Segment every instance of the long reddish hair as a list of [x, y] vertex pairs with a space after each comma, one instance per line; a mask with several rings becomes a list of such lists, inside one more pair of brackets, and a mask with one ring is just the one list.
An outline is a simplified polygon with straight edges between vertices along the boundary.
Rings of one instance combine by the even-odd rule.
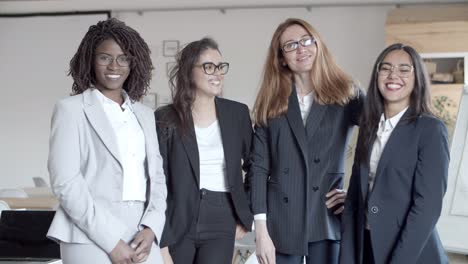
[[304, 28], [316, 40], [317, 52], [311, 71], [311, 79], [313, 87], [314, 97], [314, 101], [323, 104], [334, 104], [345, 105], [355, 95], [355, 91], [352, 80], [336, 63], [334, 59], [318, 33], [309, 23], [303, 20], [295, 18], [289, 18], [278, 26], [273, 35], [264, 66], [263, 77], [254, 107], [254, 116], [256, 125], [266, 125], [268, 120], [279, 116], [287, 112], [288, 104], [288, 99], [292, 91], [293, 73], [287, 66], [283, 66], [284, 58], [281, 49], [280, 37], [287, 28], [293, 25], [298, 25]]

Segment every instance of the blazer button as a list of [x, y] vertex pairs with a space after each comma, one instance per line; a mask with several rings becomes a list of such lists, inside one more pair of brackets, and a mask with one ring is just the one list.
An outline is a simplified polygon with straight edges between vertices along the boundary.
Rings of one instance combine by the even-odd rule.
[[283, 199], [284, 203], [288, 203], [288, 197], [284, 197]]
[[313, 186], [312, 188], [314, 192], [318, 191], [319, 187], [317, 186]]
[[289, 173], [289, 168], [284, 168], [283, 172], [286, 174]]
[[320, 158], [315, 158], [314, 161], [314, 163], [319, 163], [320, 162]]
[[379, 208], [376, 206], [372, 206], [371, 208], [371, 212], [375, 214], [377, 214], [379, 212]]

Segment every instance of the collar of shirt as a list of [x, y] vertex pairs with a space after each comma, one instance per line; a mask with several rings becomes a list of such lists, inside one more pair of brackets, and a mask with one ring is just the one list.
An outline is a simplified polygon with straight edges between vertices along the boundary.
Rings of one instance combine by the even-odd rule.
[[399, 121], [406, 111], [407, 111], [408, 107], [407, 107], [401, 111], [396, 115], [391, 118], [387, 119], [386, 120], [383, 112], [382, 114], [379, 123], [379, 127], [378, 131], [382, 133], [382, 132], [386, 132], [391, 131], [395, 128]]
[[94, 88], [93, 87], [93, 91], [92, 91], [99, 100], [103, 106], [107, 105], [109, 106], [114, 105], [119, 107], [125, 110], [129, 109], [132, 113], [133, 111], [132, 104], [130, 99], [128, 95], [125, 90], [122, 90], [122, 95], [124, 99], [124, 101], [122, 105], [121, 106], [117, 103], [114, 101], [110, 99], [101, 93], [98, 89]]
[[311, 92], [303, 96], [302, 98], [298, 95], [297, 95], [299, 103], [305, 105], [310, 105], [312, 103], [313, 97], [313, 93], [311, 90]]

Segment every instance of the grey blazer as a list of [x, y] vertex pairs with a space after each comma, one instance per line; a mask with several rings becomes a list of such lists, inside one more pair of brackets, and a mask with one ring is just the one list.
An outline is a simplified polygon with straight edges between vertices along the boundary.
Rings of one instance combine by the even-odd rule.
[[325, 208], [325, 194], [335, 188], [342, 188], [345, 169], [344, 159], [347, 142], [353, 128], [356, 124], [361, 110], [364, 94], [360, 92], [357, 97], [344, 106], [336, 105], [323, 105], [313, 102], [304, 128], [296, 92], [294, 88], [288, 100], [288, 109], [286, 114], [273, 119], [268, 120], [268, 125], [264, 127], [256, 126], [253, 144], [251, 176], [252, 188], [251, 201], [254, 214], [266, 213], [268, 230], [277, 251], [285, 254], [306, 255], [308, 243], [327, 239], [340, 240], [340, 218], [334, 215], [332, 210]]
[[422, 116], [411, 122], [407, 121], [412, 109], [408, 109], [398, 124], [394, 129], [383, 151], [377, 168], [375, 182], [372, 191], [368, 194], [368, 166], [355, 160], [345, 205], [345, 210], [342, 217], [342, 237], [340, 254], [340, 263], [353, 264], [362, 263], [364, 232], [367, 212], [375, 263], [380, 264], [386, 263], [431, 264], [449, 263], [435, 227], [441, 212], [443, 198], [447, 185], [449, 154], [446, 126], [439, 120], [430, 116]]
[[[110, 212], [109, 207], [112, 202], [122, 200], [122, 189], [123, 173], [116, 139], [111, 126], [99, 101], [88, 89], [81, 94], [69, 97], [58, 102], [55, 107], [52, 118], [48, 166], [53, 192], [60, 201], [60, 205], [48, 232], [47, 236], [52, 239], [69, 243], [94, 243], [109, 253], [123, 236], [127, 229], [124, 223]], [[167, 193], [163, 168], [156, 134], [154, 116], [152, 110], [135, 101], [132, 106], [135, 114], [145, 135], [146, 153], [147, 192], [145, 212], [140, 222], [141, 226], [149, 226], [156, 235], [156, 242], [160, 239], [165, 222], [166, 199]]]

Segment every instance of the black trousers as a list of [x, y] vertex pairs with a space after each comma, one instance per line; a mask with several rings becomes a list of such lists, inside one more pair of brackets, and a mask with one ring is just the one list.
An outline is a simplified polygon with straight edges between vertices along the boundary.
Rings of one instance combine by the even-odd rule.
[[[305, 256], [306, 264], [338, 264], [339, 256], [340, 242], [332, 240], [321, 240], [323, 241], [311, 242], [308, 243], [308, 256]], [[276, 264], [300, 264], [304, 263], [304, 256], [284, 254], [277, 251], [276, 254]]]
[[189, 263], [198, 264], [210, 264], [231, 263], [234, 250], [236, 223], [236, 217], [230, 193], [209, 191], [203, 188], [200, 192], [200, 203], [198, 212], [187, 235], [179, 242], [169, 247], [170, 254], [175, 264], [185, 264]]
[[364, 246], [363, 257], [363, 264], [375, 264], [373, 253], [372, 245], [371, 240], [370, 234], [370, 230], [365, 229], [364, 234], [364, 243], [363, 248]]

